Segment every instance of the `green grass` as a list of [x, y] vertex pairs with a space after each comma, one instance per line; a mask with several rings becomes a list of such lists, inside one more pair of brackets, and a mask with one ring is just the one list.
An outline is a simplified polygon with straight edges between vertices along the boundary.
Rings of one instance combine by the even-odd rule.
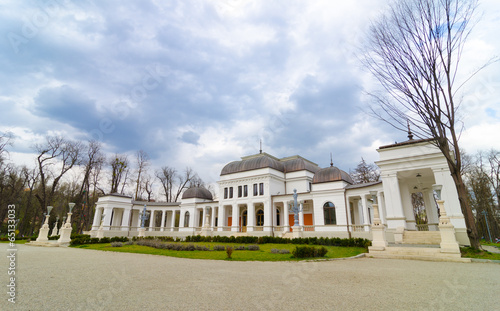
[[471, 258], [485, 259], [494, 260], [500, 260], [500, 254], [488, 252], [488, 251], [475, 250], [469, 247], [463, 247], [465, 248], [461, 248], [461, 251], [462, 257]]
[[[275, 254], [271, 253], [271, 248], [282, 249], [287, 249], [291, 252], [299, 245], [287, 244], [259, 244], [260, 250], [256, 251], [242, 250], [234, 250], [232, 254], [232, 259], [227, 259], [226, 251], [180, 251], [157, 249], [148, 246], [130, 245], [124, 245], [121, 247], [113, 247], [108, 243], [103, 244], [90, 244], [74, 246], [76, 248], [81, 248], [108, 251], [149, 254], [185, 258], [219, 260], [246, 261], [295, 261], [303, 259], [292, 258], [292, 254]], [[359, 247], [345, 247], [325, 246], [328, 252], [324, 258], [342, 258], [355, 256], [366, 252], [366, 249]], [[243, 244], [231, 243], [200, 242], [198, 243], [182, 243], [185, 244], [190, 244], [206, 246], [212, 249], [214, 245], [232, 246], [234, 248]]]

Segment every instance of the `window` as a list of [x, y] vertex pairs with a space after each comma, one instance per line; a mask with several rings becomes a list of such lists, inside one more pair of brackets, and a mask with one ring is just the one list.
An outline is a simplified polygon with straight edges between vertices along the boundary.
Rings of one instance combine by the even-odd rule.
[[253, 195], [256, 196], [258, 195], [258, 186], [257, 184], [253, 184]]
[[264, 185], [265, 184], [261, 183], [259, 185], [259, 195], [264, 195]]
[[248, 187], [249, 186], [245, 185], [243, 187], [243, 196], [246, 197], [248, 196]]
[[258, 209], [256, 216], [257, 214], [256, 225], [259, 226], [263, 226], [264, 224], [264, 213], [262, 209], [260, 209], [259, 211]]
[[312, 191], [312, 184], [313, 183], [309, 182], [309, 186], [308, 190], [309, 192]]
[[238, 186], [238, 197], [242, 197], [242, 186]]
[[233, 187], [230, 187], [229, 190], [229, 198], [233, 198]]
[[188, 211], [186, 211], [185, 214], [184, 223], [184, 227], [189, 227], [189, 225], [190, 215]]
[[324, 219], [325, 225], [336, 225], [336, 218], [335, 205], [331, 202], [326, 202], [323, 207], [324, 213]]
[[226, 188], [228, 187], [224, 188], [224, 199], [227, 199], [228, 197], [228, 188]]
[[276, 226], [280, 226], [281, 225], [280, 222], [280, 209], [276, 209]]

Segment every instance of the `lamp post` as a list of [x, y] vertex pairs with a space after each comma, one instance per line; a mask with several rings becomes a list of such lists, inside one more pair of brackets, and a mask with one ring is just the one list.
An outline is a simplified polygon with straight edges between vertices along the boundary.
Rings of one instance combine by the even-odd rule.
[[49, 223], [50, 213], [53, 208], [52, 206], [47, 206], [47, 212], [46, 214], [44, 223], [40, 229], [38, 239], [37, 237], [36, 242], [46, 242], [48, 241], [49, 227]]
[[480, 213], [483, 215], [484, 215], [486, 224], [489, 237], [490, 241], [491, 244], [492, 242], [492, 240], [490, 231], [488, 222], [487, 218], [488, 214], [486, 210], [484, 210]]

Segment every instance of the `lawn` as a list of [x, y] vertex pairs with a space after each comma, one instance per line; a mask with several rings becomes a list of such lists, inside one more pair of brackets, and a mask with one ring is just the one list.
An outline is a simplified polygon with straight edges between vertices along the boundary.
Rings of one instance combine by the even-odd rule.
[[[287, 249], [291, 252], [298, 246], [303, 246], [305, 245], [283, 244], [259, 244], [260, 250], [255, 251], [245, 250], [234, 250], [232, 254], [232, 259], [227, 259], [226, 251], [212, 251], [214, 245], [232, 246], [233, 248], [244, 244], [232, 243], [200, 242], [196, 243], [176, 242], [168, 242], [172, 243], [192, 244], [201, 246], [205, 246], [211, 249], [210, 251], [181, 251], [158, 249], [149, 246], [129, 245], [124, 245], [121, 247], [112, 247], [109, 243], [99, 244], [89, 244], [74, 246], [76, 248], [81, 248], [108, 251], [149, 254], [176, 257], [198, 259], [223, 260], [242, 261], [276, 261], [305, 260], [303, 259], [292, 258], [292, 254], [275, 254], [271, 253], [271, 249]], [[355, 256], [366, 252], [366, 249], [359, 247], [346, 247], [324, 246], [329, 251], [323, 259], [328, 258], [342, 258]], [[322, 247], [316, 245], [313, 247]]]
[[462, 257], [471, 258], [485, 259], [494, 260], [500, 260], [500, 254], [496, 253], [492, 253], [487, 251], [477, 251], [472, 249], [468, 247], [463, 247], [465, 248], [461, 248], [461, 253]]

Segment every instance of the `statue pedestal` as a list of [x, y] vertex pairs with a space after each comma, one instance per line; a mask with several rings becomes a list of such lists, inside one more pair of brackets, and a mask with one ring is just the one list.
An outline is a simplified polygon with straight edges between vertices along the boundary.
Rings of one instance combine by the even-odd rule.
[[138, 231], [138, 237], [145, 237], [145, 228], [139, 228]]
[[96, 237], [100, 239], [104, 237], [104, 231], [102, 227], [102, 225], [97, 232], [97, 233]]
[[377, 250], [384, 250], [388, 245], [386, 238], [385, 230], [385, 226], [379, 220], [375, 219], [373, 224], [371, 230], [372, 228], [372, 246], [368, 248], [370, 249]]
[[48, 237], [49, 231], [50, 230], [48, 224], [44, 224], [40, 229], [38, 237], [36, 240], [38, 242], [44, 242], [48, 241]]
[[454, 225], [450, 222], [450, 218], [448, 217], [444, 208], [444, 200], [436, 200], [440, 208], [441, 213], [441, 217], [439, 219], [439, 225], [438, 225], [441, 236], [441, 242], [440, 244], [441, 252], [444, 253], [460, 254], [460, 250], [459, 245], [456, 239]]
[[201, 236], [211, 236], [211, 228], [208, 226], [204, 226], [201, 231]]
[[302, 227], [300, 226], [292, 226], [292, 230], [293, 230], [292, 234], [293, 238], [298, 238], [302, 237]]
[[60, 231], [60, 237], [58, 240], [59, 243], [69, 243], [71, 240], [71, 235], [72, 229], [71, 224], [66, 223]]
[[395, 244], [402, 244], [403, 242], [404, 230], [406, 229], [403, 227], [397, 227], [395, 232], [394, 235]]
[[52, 232], [50, 236], [52, 237], [57, 235], [58, 231], [57, 227], [57, 223], [52, 230]]

